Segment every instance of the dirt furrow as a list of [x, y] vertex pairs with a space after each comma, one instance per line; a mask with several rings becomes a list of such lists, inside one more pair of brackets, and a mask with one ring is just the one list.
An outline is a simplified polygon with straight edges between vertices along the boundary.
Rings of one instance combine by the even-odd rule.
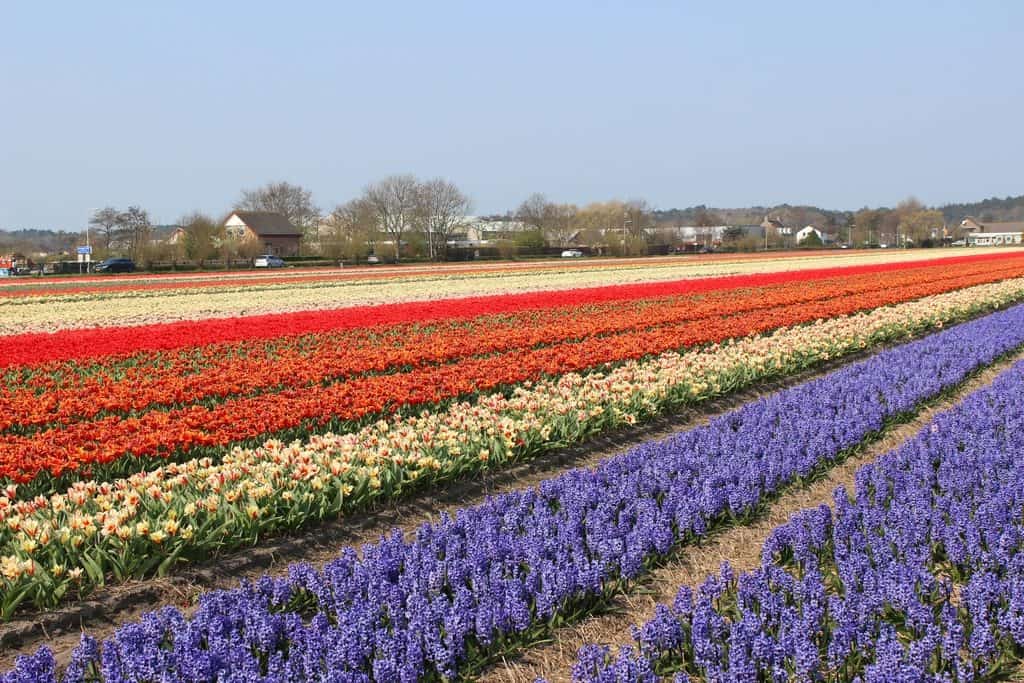
[[504, 661], [485, 672], [479, 680], [489, 683], [532, 683], [539, 678], [555, 683], [571, 682], [570, 674], [578, 649], [585, 644], [633, 645], [629, 626], [641, 624], [652, 618], [656, 604], [672, 602], [681, 586], [698, 587], [709, 574], [716, 573], [725, 560], [738, 572], [754, 569], [759, 565], [762, 545], [772, 530], [788, 521], [792, 514], [800, 510], [824, 504], [833, 505], [833, 491], [840, 485], [852, 492], [857, 469], [914, 437], [938, 413], [950, 409], [968, 395], [988, 385], [1004, 370], [1024, 357], [1021, 351], [978, 374], [952, 396], [925, 409], [911, 422], [893, 428], [866, 449], [831, 469], [826, 476], [800, 488], [792, 488], [769, 505], [765, 513], [752, 524], [728, 528], [711, 536], [700, 546], [684, 548], [673, 558], [650, 574], [636, 589], [617, 597], [610, 610], [606, 613], [557, 630], [549, 643], [530, 649], [517, 658]]

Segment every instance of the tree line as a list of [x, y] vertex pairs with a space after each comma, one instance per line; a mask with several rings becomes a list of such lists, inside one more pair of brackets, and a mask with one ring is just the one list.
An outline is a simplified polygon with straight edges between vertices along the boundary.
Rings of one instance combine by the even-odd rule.
[[101, 249], [103, 254], [108, 254], [115, 250], [119, 250], [136, 259], [142, 259], [151, 240], [152, 226], [148, 212], [136, 205], [132, 205], [124, 210], [109, 206], [96, 210], [90, 219], [89, 224], [92, 233], [95, 237], [96, 245]]
[[[738, 224], [757, 225], [762, 217], [773, 217], [796, 230], [810, 224], [839, 242], [860, 246], [931, 246], [959, 235], [959, 223], [951, 225], [942, 210], [929, 208], [911, 197], [892, 208], [865, 208], [855, 211], [831, 211], [810, 207], [782, 205], [773, 208], [713, 209], [704, 206], [656, 212], [643, 200], [595, 202], [581, 206], [553, 201], [543, 194], [535, 192], [506, 214], [486, 217], [494, 225], [507, 225], [507, 230], [494, 230], [487, 241], [502, 256], [513, 256], [519, 252], [582, 245], [610, 255], [637, 255], [676, 239], [670, 229], [682, 225], [701, 227], [733, 225], [719, 236], [723, 247], [741, 250], [793, 247], [792, 239], [771, 233], [759, 237], [734, 226]], [[339, 260], [363, 261], [370, 255], [396, 261], [406, 256], [442, 260], [448, 258], [452, 240], [468, 236], [466, 217], [473, 209], [471, 198], [454, 183], [444, 178], [421, 179], [411, 174], [396, 174], [369, 184], [356, 197], [323, 214], [307, 188], [281, 181], [242, 191], [232, 209], [281, 213], [303, 233], [303, 255]], [[123, 209], [109, 206], [96, 210], [88, 222], [97, 256], [121, 253], [140, 261], [186, 259], [252, 258], [262, 250], [258, 243], [234, 240], [225, 234], [222, 221], [197, 211], [180, 218], [181, 236], [171, 241], [166, 233], [156, 234], [147, 212], [136, 204]], [[1017, 198], [998, 199], [999, 208], [1011, 210]], [[986, 207], [998, 201], [986, 200]]]
[[961, 231], [959, 224], [951, 226], [947, 224], [942, 212], [936, 209], [930, 209], [914, 198], [908, 198], [893, 208], [863, 208], [853, 213], [847, 225], [847, 234], [843, 236], [856, 246], [870, 246], [884, 244], [891, 246], [909, 246], [928, 247], [940, 245], [943, 241], [959, 235]]
[[[472, 226], [465, 221], [474, 207], [470, 198], [458, 185], [444, 178], [421, 179], [411, 174], [395, 174], [365, 186], [359, 196], [338, 205], [324, 216], [307, 189], [283, 181], [244, 191], [234, 209], [280, 213], [303, 232], [303, 251], [307, 255], [336, 260], [362, 261], [371, 255], [396, 262], [407, 256], [435, 260], [448, 259], [452, 241], [467, 237]], [[644, 200], [596, 202], [583, 207], [552, 201], [538, 192], [525, 199], [514, 212], [489, 217], [492, 222], [510, 226], [490, 241], [501, 256], [512, 256], [521, 251], [583, 243], [606, 245], [610, 254], [641, 254], [647, 250], [648, 232], [654, 225], [652, 210]], [[234, 243], [225, 236], [222, 223], [202, 213], [190, 214], [179, 221], [185, 235], [182, 246], [182, 255], [193, 260], [252, 256], [245, 251], [259, 246]]]

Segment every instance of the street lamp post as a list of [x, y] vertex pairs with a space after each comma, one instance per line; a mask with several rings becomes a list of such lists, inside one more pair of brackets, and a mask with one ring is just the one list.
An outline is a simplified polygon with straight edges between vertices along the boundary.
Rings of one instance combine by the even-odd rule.
[[[86, 246], [88, 253], [86, 256], [87, 259], [85, 269], [88, 272], [91, 261], [91, 223], [92, 217], [100, 210], [96, 208], [93, 208], [89, 210], [90, 212], [90, 217], [86, 224]], [[80, 275], [82, 271], [82, 266], [80, 261]]]

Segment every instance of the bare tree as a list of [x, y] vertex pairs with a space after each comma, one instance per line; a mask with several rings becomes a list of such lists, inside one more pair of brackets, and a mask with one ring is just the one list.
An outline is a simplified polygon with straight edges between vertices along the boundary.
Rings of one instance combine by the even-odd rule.
[[244, 191], [235, 208], [241, 210], [272, 212], [286, 216], [291, 224], [302, 230], [307, 243], [318, 243], [319, 210], [312, 201], [312, 192], [300, 186], [283, 181], [269, 183], [257, 189]]
[[548, 240], [558, 246], [568, 246], [575, 232], [575, 221], [579, 208], [573, 204], [553, 204], [548, 207], [547, 228], [545, 236]]
[[897, 205], [896, 210], [902, 213], [907, 214], [927, 209], [920, 200], [913, 196], [909, 196], [898, 204]]
[[526, 199], [518, 208], [516, 212], [516, 218], [520, 221], [539, 230], [547, 241], [558, 246], [566, 246], [576, 231], [576, 219], [579, 209], [573, 204], [559, 204], [549, 201], [544, 194], [536, 193]]
[[396, 262], [400, 260], [400, 252], [403, 235], [414, 226], [419, 190], [419, 184], [414, 176], [410, 174], [390, 176], [364, 188], [363, 199], [373, 207], [380, 229], [393, 241]]
[[880, 243], [887, 244], [891, 246], [898, 246], [899, 242], [899, 230], [900, 214], [898, 210], [883, 209], [879, 209], [880, 215], [878, 226], [879, 230], [879, 239]]
[[515, 213], [515, 218], [520, 221], [537, 229], [543, 233], [547, 227], [546, 222], [550, 216], [550, 210], [549, 208], [552, 204], [543, 193], [534, 193], [521, 203]]
[[105, 251], [109, 252], [112, 245], [116, 242], [118, 230], [120, 226], [120, 222], [121, 212], [114, 207], [108, 206], [101, 209], [96, 210], [90, 219], [89, 224], [91, 228], [96, 234]]
[[363, 198], [352, 200], [336, 208], [325, 221], [321, 236], [322, 254], [333, 259], [346, 259], [357, 262], [367, 256], [375, 240], [378, 228], [376, 211], [372, 205]]
[[626, 232], [630, 237], [645, 238], [647, 233], [654, 225], [654, 221], [650, 206], [645, 199], [634, 199], [625, 203], [624, 208], [624, 214], [626, 218]]
[[723, 218], [713, 211], [708, 211], [705, 207], [698, 210], [693, 224], [698, 227], [715, 227], [723, 225], [725, 222]]
[[151, 230], [151, 223], [147, 212], [136, 205], [132, 205], [125, 211], [118, 215], [118, 234], [122, 243], [126, 245], [128, 252], [133, 259], [139, 260], [143, 255], [144, 250], [149, 241]]
[[471, 209], [471, 201], [455, 184], [442, 178], [436, 178], [419, 184], [418, 188], [415, 220], [419, 229], [426, 235], [429, 256], [433, 260], [443, 260], [446, 255], [447, 241], [464, 219], [466, 215]]

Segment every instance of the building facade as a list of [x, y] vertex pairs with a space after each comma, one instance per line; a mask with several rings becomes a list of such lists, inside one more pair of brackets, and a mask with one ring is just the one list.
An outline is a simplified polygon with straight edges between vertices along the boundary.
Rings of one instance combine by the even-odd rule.
[[290, 223], [283, 214], [267, 212], [233, 211], [224, 222], [225, 234], [226, 238], [246, 242], [254, 242], [259, 244], [261, 253], [285, 257], [298, 256], [303, 232]]
[[1024, 243], [1024, 221], [1010, 222], [984, 222], [972, 217], [966, 217], [961, 223], [961, 228], [968, 232], [965, 238], [968, 245], [975, 246], [990, 246], [1019, 245]]

